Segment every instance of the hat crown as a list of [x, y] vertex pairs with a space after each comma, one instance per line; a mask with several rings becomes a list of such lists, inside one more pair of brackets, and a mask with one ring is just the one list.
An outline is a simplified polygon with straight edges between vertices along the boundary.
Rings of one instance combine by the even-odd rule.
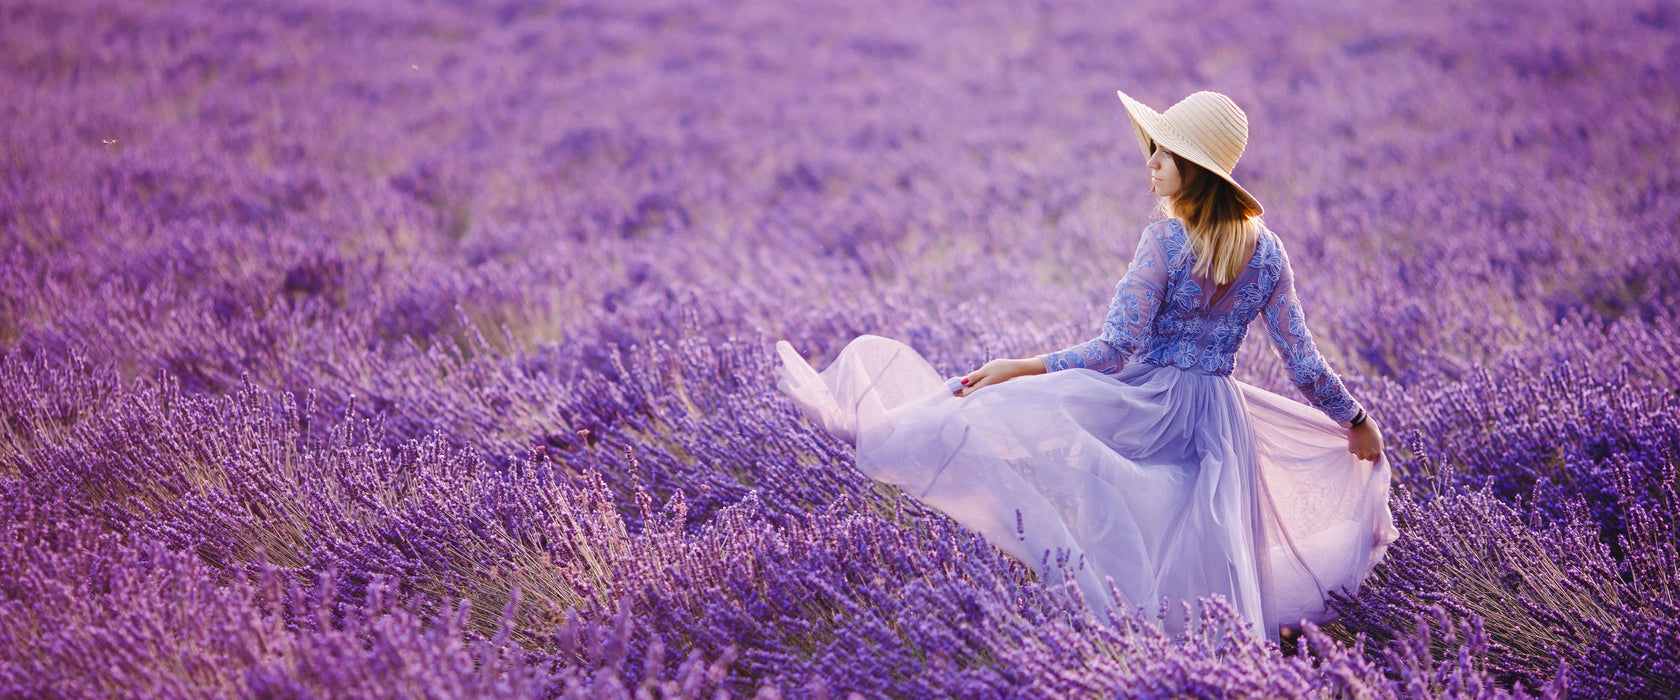
[[1154, 110], [1130, 97], [1123, 91], [1117, 91], [1126, 109], [1146, 159], [1159, 146], [1212, 172], [1231, 184], [1240, 198], [1258, 215], [1264, 210], [1257, 200], [1233, 178], [1232, 171], [1245, 150], [1249, 131], [1246, 114], [1227, 96], [1209, 91], [1203, 91], [1192, 94], [1162, 113]]
[[1222, 94], [1209, 91], [1201, 91], [1184, 98], [1161, 114], [1162, 120], [1186, 140], [1198, 148], [1225, 173], [1231, 172], [1245, 151], [1249, 130], [1246, 115], [1230, 98]]

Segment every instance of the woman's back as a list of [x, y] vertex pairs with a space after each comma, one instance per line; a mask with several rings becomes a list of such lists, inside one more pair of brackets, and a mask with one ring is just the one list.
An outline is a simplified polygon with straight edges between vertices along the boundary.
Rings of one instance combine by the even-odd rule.
[[1146, 227], [1125, 277], [1119, 282], [1099, 338], [1042, 357], [1048, 372], [1082, 367], [1112, 375], [1131, 360], [1208, 375], [1229, 376], [1235, 368], [1235, 355], [1255, 317], [1263, 314], [1272, 343], [1291, 370], [1292, 380], [1311, 403], [1339, 423], [1347, 423], [1362, 411], [1316, 348], [1293, 284], [1293, 272], [1280, 237], [1261, 227], [1249, 262], [1238, 276], [1222, 289], [1195, 274], [1195, 258], [1183, 223], [1171, 218]]
[[1286, 265], [1280, 241], [1268, 230], [1261, 228], [1250, 261], [1241, 274], [1222, 289], [1194, 273], [1194, 259], [1183, 224], [1174, 218], [1152, 225], [1145, 233], [1159, 245], [1164, 269], [1163, 300], [1152, 322], [1149, 341], [1144, 347], [1139, 360], [1152, 364], [1227, 376], [1234, 370], [1234, 359], [1250, 324], [1270, 300]]

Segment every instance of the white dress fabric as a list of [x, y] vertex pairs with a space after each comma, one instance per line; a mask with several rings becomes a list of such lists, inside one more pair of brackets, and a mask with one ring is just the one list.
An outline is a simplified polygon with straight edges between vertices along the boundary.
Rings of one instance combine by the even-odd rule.
[[[1171, 219], [1147, 228], [1098, 339], [1044, 357], [1049, 373], [1015, 379], [956, 398], [957, 379], [944, 380], [925, 359], [903, 343], [869, 334], [856, 339], [820, 374], [785, 342], [778, 342], [780, 386], [812, 420], [857, 448], [856, 466], [866, 474], [939, 509], [1053, 582], [1066, 571], [1094, 609], [1113, 604], [1111, 580], [1126, 611], [1218, 594], [1273, 640], [1279, 624], [1333, 620], [1324, 600], [1330, 590], [1355, 590], [1398, 536], [1388, 505], [1390, 470], [1387, 461], [1363, 462], [1347, 452], [1348, 420], [1362, 412], [1311, 343], [1279, 238], [1262, 230], [1252, 262], [1232, 284], [1216, 287], [1196, 278], [1183, 225]], [[1233, 357], [1249, 322], [1262, 314], [1295, 379], [1315, 408], [1230, 378]], [[1167, 616], [1169, 632], [1178, 630], [1180, 615]]]

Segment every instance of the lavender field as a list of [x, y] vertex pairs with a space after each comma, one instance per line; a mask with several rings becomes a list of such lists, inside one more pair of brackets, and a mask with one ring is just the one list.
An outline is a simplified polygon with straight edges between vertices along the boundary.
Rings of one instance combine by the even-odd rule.
[[[0, 25], [0, 697], [506, 697], [510, 698], [1675, 697], [1680, 684], [1680, 8], [1673, 0], [1120, 2], [651, 0], [183, 0], [3, 0]], [[1194, 609], [1083, 600], [1049, 569], [1019, 564], [944, 516], [855, 471], [851, 449], [803, 419], [775, 387], [773, 342], [786, 338], [822, 367], [856, 334], [904, 339], [950, 375], [1000, 356], [1031, 356], [1093, 337], [1153, 202], [1116, 88], [1161, 108], [1200, 88], [1228, 93], [1249, 112], [1251, 145], [1236, 171], [1288, 247], [1317, 344], [1386, 431], [1400, 539], [1363, 588], [1333, 601], [1342, 618], [1282, 650], [1216, 599]], [[1243, 349], [1235, 378], [1298, 397], [1262, 333]], [[1194, 632], [1174, 639], [1154, 630], [1159, 616], [1190, 616]]]

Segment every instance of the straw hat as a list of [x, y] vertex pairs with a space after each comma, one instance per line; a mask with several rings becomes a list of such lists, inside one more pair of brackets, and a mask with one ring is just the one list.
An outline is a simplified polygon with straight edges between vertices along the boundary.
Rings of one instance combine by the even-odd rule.
[[1257, 211], [1263, 211], [1259, 202], [1231, 176], [1231, 171], [1245, 150], [1248, 133], [1246, 114], [1227, 96], [1215, 92], [1203, 91], [1191, 94], [1161, 114], [1119, 90], [1119, 96], [1127, 110], [1146, 156], [1151, 156], [1147, 144], [1152, 140], [1173, 153], [1197, 164], [1231, 183], [1241, 198]]

